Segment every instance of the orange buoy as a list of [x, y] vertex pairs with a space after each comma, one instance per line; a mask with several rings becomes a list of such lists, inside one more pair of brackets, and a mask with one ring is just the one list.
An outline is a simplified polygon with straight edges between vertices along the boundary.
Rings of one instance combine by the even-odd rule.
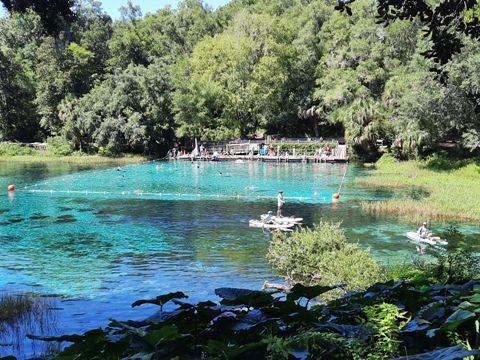
[[334, 193], [333, 196], [334, 199], [339, 199], [340, 195], [339, 193]]
[[14, 191], [15, 189], [15, 185], [12, 184], [8, 186], [8, 191]]

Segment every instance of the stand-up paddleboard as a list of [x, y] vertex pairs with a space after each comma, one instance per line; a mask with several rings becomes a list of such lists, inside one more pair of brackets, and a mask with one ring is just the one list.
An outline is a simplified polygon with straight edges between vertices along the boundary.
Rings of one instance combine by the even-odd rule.
[[278, 222], [270, 223], [265, 223], [261, 220], [255, 220], [251, 219], [253, 220], [249, 220], [249, 226], [254, 227], [260, 228], [279, 229], [287, 229], [295, 226], [297, 224], [293, 223], [276, 223]]
[[[298, 224], [302, 222], [303, 220], [303, 218], [293, 217], [283, 217], [271, 216], [272, 220], [280, 222], [290, 223], [294, 223]], [[262, 214], [261, 217], [262, 220], [269, 215], [267, 214]]]
[[440, 239], [439, 237], [421, 238], [417, 233], [418, 232], [407, 232], [406, 236], [412, 241], [417, 243], [421, 243], [436, 246], [443, 246], [448, 244], [448, 241], [444, 239]]

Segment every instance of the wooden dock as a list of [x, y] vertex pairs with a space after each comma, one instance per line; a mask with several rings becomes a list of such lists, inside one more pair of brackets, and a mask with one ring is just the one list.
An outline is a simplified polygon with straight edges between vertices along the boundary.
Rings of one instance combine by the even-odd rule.
[[289, 157], [281, 156], [274, 156], [256, 155], [252, 156], [246, 155], [233, 155], [201, 156], [192, 157], [189, 153], [186, 155], [182, 155], [176, 158], [168, 158], [174, 160], [175, 159], [187, 161], [206, 161], [229, 162], [257, 162], [280, 163], [349, 163], [349, 156], [322, 156], [318, 157], [312, 156], [287, 156]]

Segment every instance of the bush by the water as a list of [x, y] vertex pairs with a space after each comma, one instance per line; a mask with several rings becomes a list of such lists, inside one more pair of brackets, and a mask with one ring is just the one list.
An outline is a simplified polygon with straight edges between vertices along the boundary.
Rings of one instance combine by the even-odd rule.
[[313, 229], [303, 228], [289, 235], [279, 235], [273, 238], [267, 256], [273, 267], [291, 284], [300, 283], [307, 285], [322, 285], [327, 286], [339, 284], [346, 284], [343, 289], [337, 289], [329, 292], [323, 296], [327, 299], [340, 297], [347, 291], [360, 291], [374, 283], [385, 279], [383, 270], [379, 263], [371, 256], [369, 250], [360, 250], [357, 243], [348, 243], [340, 223], [326, 222], [322, 221], [318, 224], [314, 225]]

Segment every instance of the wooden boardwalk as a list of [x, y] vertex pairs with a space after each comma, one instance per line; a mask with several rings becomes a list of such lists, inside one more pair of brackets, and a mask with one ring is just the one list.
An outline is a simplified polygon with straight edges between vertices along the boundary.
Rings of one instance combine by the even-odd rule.
[[[272, 156], [256, 155], [252, 156], [246, 155], [232, 155], [202, 156], [192, 157], [188, 154], [186, 155], [182, 155], [176, 158], [177, 160], [192, 161], [198, 161], [239, 162], [250, 162], [254, 161], [257, 162], [280, 163], [345, 163], [349, 162], [349, 157], [346, 155], [339, 156], [339, 155], [332, 156], [332, 155], [316, 157], [312, 156], [295, 156], [297, 157], [289, 156]], [[173, 160], [175, 158], [168, 158]]]

